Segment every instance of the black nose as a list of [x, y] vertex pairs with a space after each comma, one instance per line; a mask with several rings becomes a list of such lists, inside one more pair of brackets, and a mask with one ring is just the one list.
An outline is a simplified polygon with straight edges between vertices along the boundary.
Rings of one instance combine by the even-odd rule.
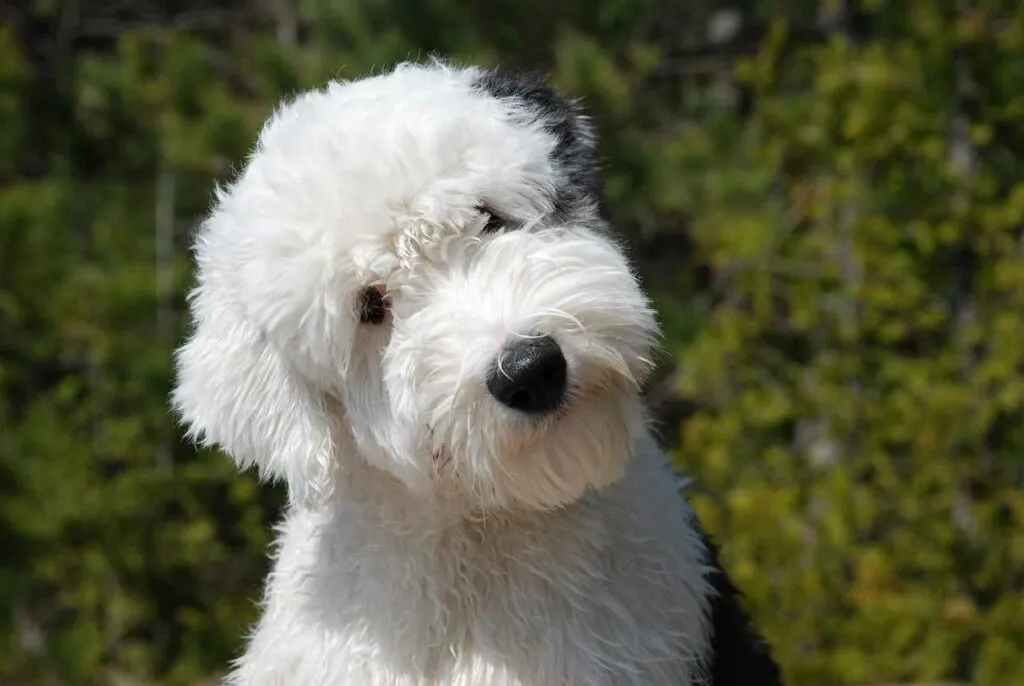
[[520, 339], [506, 347], [490, 375], [486, 385], [493, 397], [506, 406], [525, 413], [536, 414], [551, 412], [559, 406], [565, 393], [567, 374], [566, 360], [557, 342], [548, 336], [537, 338]]

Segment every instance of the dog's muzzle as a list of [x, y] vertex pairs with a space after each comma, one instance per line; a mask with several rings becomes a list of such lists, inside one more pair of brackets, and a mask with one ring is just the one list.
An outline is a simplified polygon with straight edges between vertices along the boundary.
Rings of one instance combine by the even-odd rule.
[[530, 415], [540, 415], [552, 412], [560, 406], [564, 398], [567, 384], [567, 363], [563, 353], [557, 342], [550, 335], [537, 338], [518, 339], [505, 347], [491, 372], [487, 382], [488, 390], [494, 398], [507, 407]]

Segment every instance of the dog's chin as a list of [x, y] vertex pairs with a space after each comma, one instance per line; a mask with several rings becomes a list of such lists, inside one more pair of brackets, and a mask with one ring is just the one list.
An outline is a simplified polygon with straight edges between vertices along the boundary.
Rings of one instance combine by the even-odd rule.
[[493, 428], [485, 435], [476, 435], [464, 444], [440, 445], [432, 453], [437, 488], [444, 493], [459, 493], [464, 504], [474, 510], [547, 510], [568, 506], [589, 491], [602, 488], [620, 479], [637, 441], [647, 426], [643, 406], [636, 393], [606, 391], [581, 394], [555, 413], [541, 418], [504, 417], [503, 423], [488, 423]]

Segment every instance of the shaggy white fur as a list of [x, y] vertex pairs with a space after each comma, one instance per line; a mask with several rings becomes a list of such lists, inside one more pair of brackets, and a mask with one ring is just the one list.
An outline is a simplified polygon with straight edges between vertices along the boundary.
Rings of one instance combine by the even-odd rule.
[[[527, 88], [504, 86], [488, 72], [436, 63], [402, 65], [387, 73], [310, 92], [282, 106], [267, 123], [242, 174], [218, 196], [197, 237], [198, 284], [190, 299], [196, 330], [178, 354], [178, 382], [172, 401], [195, 437], [220, 446], [241, 465], [287, 481], [292, 501], [282, 524], [261, 620], [228, 680], [232, 684], [515, 686], [694, 684], [706, 676], [710, 640], [708, 550], [650, 431], [639, 393], [658, 325], [621, 249], [609, 236], [586, 172], [593, 164], [593, 131], [573, 104]], [[513, 343], [542, 336], [555, 340], [567, 370], [564, 396], [552, 411], [526, 411], [488, 389]]]

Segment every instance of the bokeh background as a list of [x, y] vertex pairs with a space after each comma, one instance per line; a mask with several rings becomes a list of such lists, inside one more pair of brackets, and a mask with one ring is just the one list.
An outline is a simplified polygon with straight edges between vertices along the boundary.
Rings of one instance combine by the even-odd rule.
[[690, 494], [794, 686], [911, 683], [1024, 685], [1024, 6], [1011, 2], [727, 2], [665, 0], [186, 0], [7, 0], [0, 13], [0, 684], [211, 684], [237, 650], [255, 609], [282, 490], [236, 473], [225, 457], [188, 446], [168, 409], [173, 349], [188, 329], [184, 300], [192, 278], [187, 245], [217, 181], [229, 179], [278, 99], [333, 78], [354, 78], [402, 59], [439, 54], [484, 65], [521, 66], [551, 72], [554, 84], [583, 99], [599, 123], [610, 207], [664, 319], [666, 355], [648, 392], [667, 447], [695, 482]]

